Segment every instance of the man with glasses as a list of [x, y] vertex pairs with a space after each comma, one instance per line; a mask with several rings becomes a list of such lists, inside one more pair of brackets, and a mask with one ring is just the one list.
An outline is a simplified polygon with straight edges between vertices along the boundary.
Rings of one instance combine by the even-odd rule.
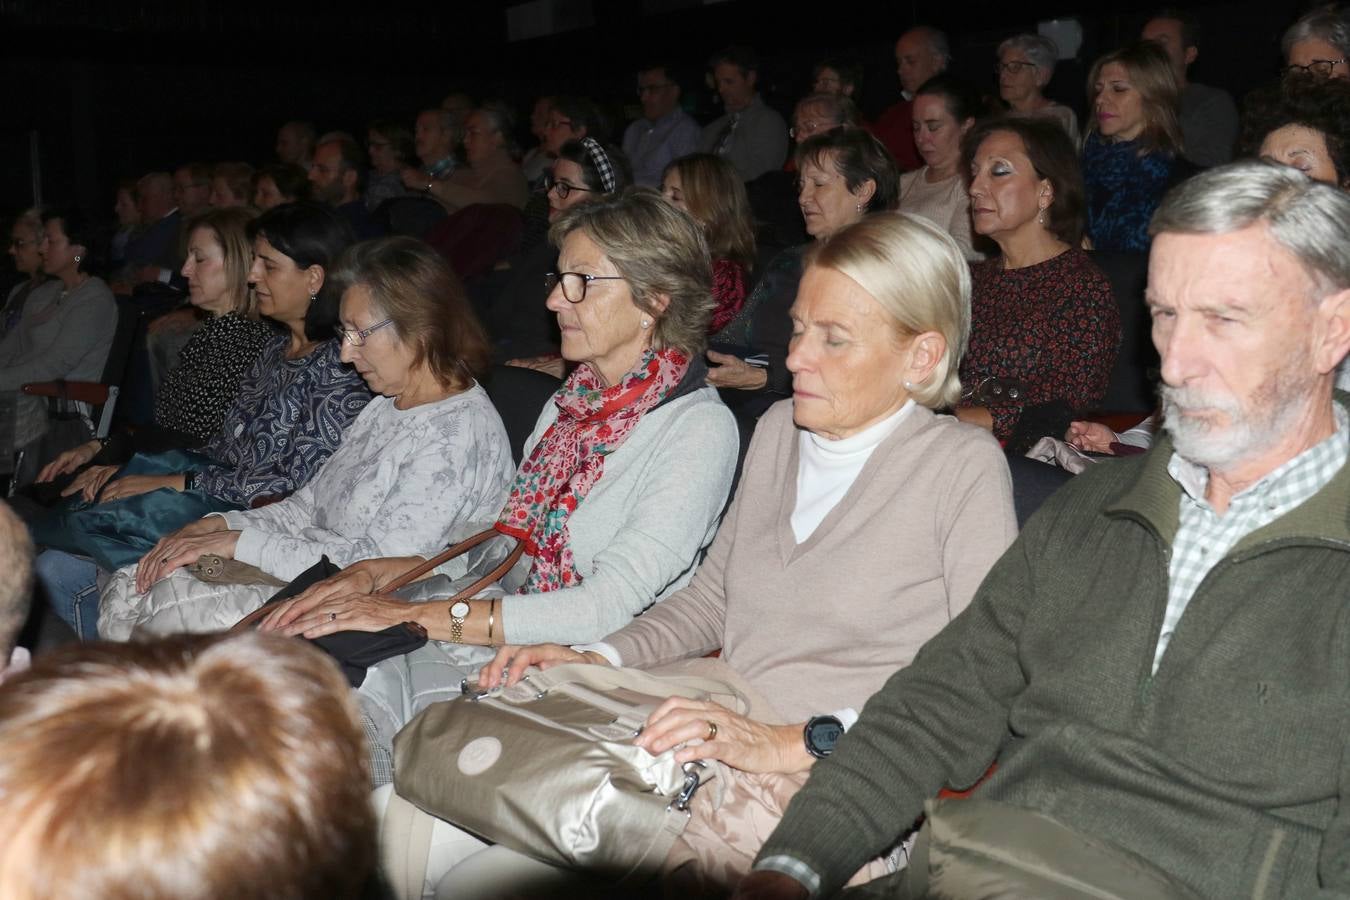
[[1239, 122], [1237, 108], [1231, 96], [1221, 89], [1188, 81], [1187, 70], [1198, 56], [1197, 23], [1191, 14], [1182, 10], [1167, 8], [1156, 11], [1142, 29], [1141, 39], [1156, 42], [1166, 53], [1181, 91], [1181, 109], [1180, 122], [1183, 133], [1186, 158], [1200, 166], [1209, 167], [1229, 162], [1233, 157]]
[[632, 122], [624, 133], [622, 146], [631, 163], [635, 184], [651, 187], [659, 187], [663, 171], [672, 160], [696, 151], [701, 133], [699, 124], [679, 106], [681, 87], [670, 75], [669, 65], [657, 64], [638, 71], [637, 90], [643, 113], [642, 117]]
[[1282, 37], [1282, 47], [1287, 71], [1307, 71], [1323, 77], [1350, 78], [1350, 14], [1350, 10], [1334, 5], [1328, 5], [1309, 12], [1293, 24]]

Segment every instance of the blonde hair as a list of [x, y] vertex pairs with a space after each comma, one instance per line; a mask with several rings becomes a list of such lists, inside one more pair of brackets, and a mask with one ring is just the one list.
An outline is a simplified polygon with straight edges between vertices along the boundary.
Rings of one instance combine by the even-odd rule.
[[144, 900], [310, 900], [357, 897], [375, 864], [375, 828], [358, 714], [349, 687], [335, 665], [318, 650], [298, 640], [251, 634], [180, 636], [146, 643], [81, 645], [57, 650], [6, 683], [0, 694], [0, 819], [0, 895], [9, 900], [49, 898], [140, 898]]
[[230, 311], [234, 314], [256, 320], [258, 316], [255, 295], [249, 283], [249, 273], [252, 261], [253, 243], [248, 234], [248, 226], [260, 213], [251, 207], [231, 207], [208, 210], [188, 222], [186, 233], [190, 236], [194, 230], [205, 229], [212, 233], [222, 251], [224, 273], [232, 299]]
[[[1141, 95], [1144, 126], [1139, 138], [1139, 155], [1155, 151], [1164, 151], [1180, 156], [1184, 150], [1180, 119], [1181, 93], [1175, 74], [1165, 50], [1153, 41], [1141, 41], [1102, 56], [1094, 62], [1087, 80], [1087, 91], [1090, 98], [1095, 99], [1095, 87], [1105, 64], [1116, 63], [1125, 68], [1132, 86]], [[1093, 115], [1088, 130], [1097, 131], [1100, 124]]]
[[888, 212], [869, 215], [809, 248], [803, 266], [831, 269], [853, 280], [893, 318], [898, 337], [906, 338], [930, 331], [943, 335], [946, 351], [927, 378], [909, 389], [915, 402], [935, 410], [954, 405], [960, 398], [959, 362], [965, 351], [970, 329], [971, 277], [969, 267], [954, 239], [944, 230], [924, 217], [902, 212]]
[[754, 217], [743, 181], [732, 165], [722, 158], [711, 154], [697, 153], [678, 158], [666, 166], [663, 176], [673, 171], [679, 175], [685, 202], [689, 213], [702, 227], [713, 259], [730, 259], [748, 268], [754, 264], [755, 255]]

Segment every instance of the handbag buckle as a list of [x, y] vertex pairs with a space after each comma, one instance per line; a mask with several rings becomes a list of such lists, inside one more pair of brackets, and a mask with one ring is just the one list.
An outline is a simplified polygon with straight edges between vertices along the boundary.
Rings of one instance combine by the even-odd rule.
[[702, 783], [698, 769], [705, 769], [707, 764], [699, 760], [695, 760], [683, 764], [682, 769], [685, 775], [684, 784], [667, 808], [667, 813], [673, 809], [687, 814], [689, 810], [689, 804]]

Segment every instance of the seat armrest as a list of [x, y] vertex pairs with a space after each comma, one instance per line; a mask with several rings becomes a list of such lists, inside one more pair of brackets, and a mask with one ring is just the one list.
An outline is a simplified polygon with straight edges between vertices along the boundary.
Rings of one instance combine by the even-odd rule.
[[105, 403], [109, 397], [109, 385], [103, 383], [67, 381], [53, 381], [28, 383], [21, 386], [21, 391], [26, 395], [64, 399], [98, 405]]

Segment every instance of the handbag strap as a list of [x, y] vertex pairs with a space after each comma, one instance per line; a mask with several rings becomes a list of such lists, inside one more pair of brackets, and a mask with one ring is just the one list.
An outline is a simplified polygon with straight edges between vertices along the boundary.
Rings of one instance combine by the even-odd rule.
[[[382, 593], [390, 593], [404, 587], [452, 559], [502, 533], [490, 528], [475, 534], [443, 551], [438, 555], [415, 566], [380, 589]], [[517, 562], [525, 550], [523, 543], [517, 540], [515, 546], [506, 559], [488, 573], [453, 596], [452, 601], [470, 598], [487, 586], [500, 580]]]

